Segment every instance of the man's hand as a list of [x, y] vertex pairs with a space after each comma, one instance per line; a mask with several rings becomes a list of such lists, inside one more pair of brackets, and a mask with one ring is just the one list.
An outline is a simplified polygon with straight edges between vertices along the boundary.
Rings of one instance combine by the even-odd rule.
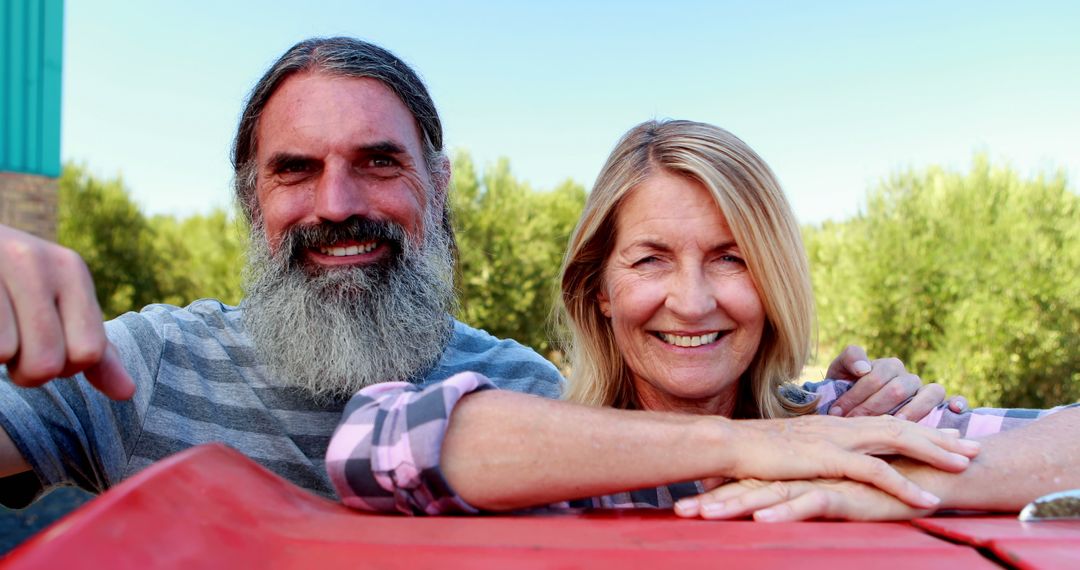
[[[826, 374], [829, 379], [854, 381], [852, 387], [833, 404], [829, 411], [830, 415], [854, 417], [892, 414], [899, 418], [918, 422], [944, 400], [945, 389], [937, 383], [924, 384], [919, 377], [908, 372], [899, 359], [891, 358], [870, 361], [863, 349], [857, 346], [848, 346], [831, 363]], [[967, 401], [961, 396], [955, 396], [949, 400], [949, 408], [959, 414], [967, 409]]]
[[0, 226], [0, 364], [5, 364], [10, 378], [15, 384], [26, 387], [39, 386], [53, 379], [83, 372], [90, 383], [112, 399], [127, 399], [133, 395], [136, 386], [123, 367], [116, 350], [108, 343], [89, 271], [80, 256], [71, 250], [4, 226]]

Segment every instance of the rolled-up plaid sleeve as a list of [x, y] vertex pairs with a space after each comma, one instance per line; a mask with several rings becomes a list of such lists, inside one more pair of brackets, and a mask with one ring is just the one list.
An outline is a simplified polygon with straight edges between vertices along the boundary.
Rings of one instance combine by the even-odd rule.
[[476, 509], [457, 496], [446, 481], [439, 467], [441, 448], [452, 410], [461, 398], [470, 393], [495, 387], [485, 376], [466, 371], [422, 389], [405, 382], [390, 382], [363, 388], [349, 402], [329, 444], [326, 456], [326, 466], [329, 477], [344, 504], [362, 510], [416, 514], [477, 513]]
[[943, 402], [917, 423], [941, 429], [947, 428], [958, 430], [963, 438], [980, 438], [1024, 426], [1039, 419], [1063, 410], [1078, 407], [1080, 403], [1060, 406], [1048, 409], [998, 408], [977, 408], [960, 413], [953, 412], [948, 407], [947, 402]]

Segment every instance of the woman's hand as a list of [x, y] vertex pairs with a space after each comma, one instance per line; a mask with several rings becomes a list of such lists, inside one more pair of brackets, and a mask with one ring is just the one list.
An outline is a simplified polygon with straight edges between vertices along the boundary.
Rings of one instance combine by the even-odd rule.
[[921, 509], [914, 508], [872, 486], [849, 480], [819, 479], [806, 481], [766, 481], [748, 479], [726, 484], [698, 496], [681, 500], [675, 506], [675, 514], [685, 518], [728, 519], [752, 516], [756, 522], [786, 522], [813, 519], [832, 519], [862, 521], [905, 520], [931, 515], [935, 510], [931, 508]]
[[940, 499], [918, 487], [877, 455], [900, 455], [920, 461], [947, 472], [962, 472], [979, 450], [978, 442], [961, 439], [955, 430], [939, 430], [888, 417], [837, 418], [828, 416], [803, 416], [779, 420], [749, 420], [730, 422], [736, 431], [731, 440], [730, 456], [734, 459], [725, 475], [738, 480], [754, 478], [770, 480], [817, 479], [848, 479], [869, 484], [916, 508], [934, 508]]

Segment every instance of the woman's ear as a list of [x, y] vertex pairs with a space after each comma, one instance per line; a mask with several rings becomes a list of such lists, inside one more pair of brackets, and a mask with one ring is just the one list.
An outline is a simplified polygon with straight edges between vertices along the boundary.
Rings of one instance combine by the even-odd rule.
[[596, 296], [599, 308], [604, 316], [610, 319], [611, 315], [610, 300], [605, 288], [601, 287], [598, 291]]

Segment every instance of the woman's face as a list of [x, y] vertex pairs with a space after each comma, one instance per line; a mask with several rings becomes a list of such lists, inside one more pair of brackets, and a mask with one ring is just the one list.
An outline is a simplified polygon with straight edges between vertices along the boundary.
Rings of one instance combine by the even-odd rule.
[[616, 214], [616, 243], [606, 262], [598, 300], [601, 310], [610, 319], [617, 345], [631, 372], [639, 404], [646, 409], [690, 411], [730, 416], [734, 406], [739, 379], [748, 368], [760, 344], [765, 320], [764, 309], [741, 253], [720, 210], [705, 186], [688, 178], [662, 172], [653, 175], [627, 195]]

